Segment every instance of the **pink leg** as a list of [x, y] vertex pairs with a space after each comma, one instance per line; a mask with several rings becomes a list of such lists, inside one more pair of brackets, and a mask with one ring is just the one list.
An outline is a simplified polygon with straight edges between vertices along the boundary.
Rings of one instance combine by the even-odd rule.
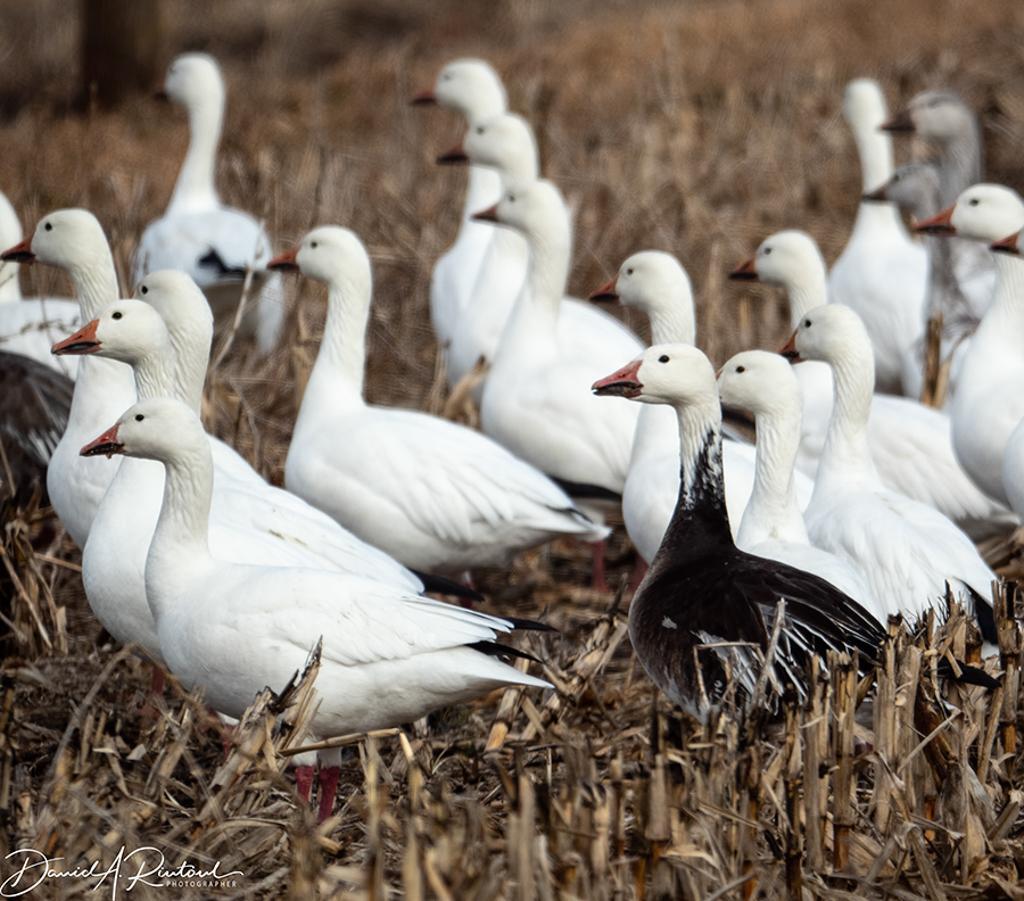
[[319, 800], [318, 823], [324, 822], [333, 812], [338, 783], [340, 776], [340, 767], [335, 765], [330, 767], [321, 767], [319, 774]]
[[309, 765], [295, 767], [295, 779], [298, 797], [304, 802], [308, 804], [310, 799], [314, 772], [314, 767]]
[[602, 540], [597, 542], [592, 543], [592, 586], [595, 590], [606, 591], [610, 590], [606, 580], [605, 558], [606, 542]]
[[158, 664], [153, 664], [151, 674], [150, 694], [158, 696], [163, 694], [165, 688], [166, 676], [165, 671]]

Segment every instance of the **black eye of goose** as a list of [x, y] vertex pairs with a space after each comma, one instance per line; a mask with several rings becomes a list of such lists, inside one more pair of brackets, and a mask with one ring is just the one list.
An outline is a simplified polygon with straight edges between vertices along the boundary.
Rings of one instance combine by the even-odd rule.
[[135, 421], [140, 422], [141, 422], [145, 419], [144, 415], [140, 413], [141, 414], [136, 414], [135, 419]]
[[318, 242], [316, 241], [311, 241], [310, 246], [313, 250], [314, 249], [318, 247]]
[[485, 128], [482, 126], [478, 126], [476, 129], [476, 133], [479, 135], [483, 135], [485, 132]]
[[735, 368], [736, 373], [744, 373], [745, 371], [745, 367], [741, 365], [740, 365]]
[[806, 319], [804, 323], [805, 328], [809, 328], [813, 325], [810, 319]]
[[44, 230], [48, 232], [53, 230], [51, 229], [53, 229], [52, 223], [48, 222], [47, 221], [44, 225]]
[[770, 255], [772, 252], [772, 247], [767, 247], [763, 250], [764, 255]]
[[147, 295], [149, 290], [147, 286], [143, 285], [140, 289], [140, 293], [143, 295]]
[[975, 207], [979, 205], [980, 201], [978, 198], [971, 198], [968, 202], [969, 206]]
[[123, 318], [123, 313], [119, 311], [112, 313], [112, 318], [115, 320], [119, 320]]
[[631, 267], [626, 269], [626, 274], [630, 276], [634, 273], [634, 269]]
[[664, 354], [659, 357], [659, 362], [665, 364], [663, 363], [668, 363], [670, 361], [670, 357], [668, 355]]

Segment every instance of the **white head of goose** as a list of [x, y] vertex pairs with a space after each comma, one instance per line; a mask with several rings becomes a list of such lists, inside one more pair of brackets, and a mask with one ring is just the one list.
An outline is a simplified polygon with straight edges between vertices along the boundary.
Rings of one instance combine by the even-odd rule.
[[672, 405], [678, 415], [681, 451], [681, 482], [675, 513], [649, 571], [631, 603], [629, 618], [631, 641], [649, 677], [680, 707], [702, 720], [728, 689], [725, 672], [731, 667], [741, 697], [749, 701], [758, 680], [779, 602], [785, 602], [785, 623], [769, 676], [769, 693], [777, 699], [789, 686], [803, 694], [805, 668], [811, 654], [833, 649], [861, 652], [861, 661], [872, 660], [884, 635], [878, 623], [855, 602], [823, 579], [788, 565], [741, 552], [733, 542], [725, 507], [721, 459], [721, 413], [715, 373], [707, 357], [691, 345], [655, 345], [623, 369], [593, 384], [595, 394], [621, 396], [645, 403]]

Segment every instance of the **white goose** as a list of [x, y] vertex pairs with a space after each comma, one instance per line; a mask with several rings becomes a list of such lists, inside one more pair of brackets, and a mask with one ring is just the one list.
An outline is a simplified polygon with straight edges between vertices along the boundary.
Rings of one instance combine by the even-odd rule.
[[[263, 492], [230, 474], [235, 465], [230, 448], [207, 435], [214, 464], [214, 485], [210, 524], [211, 551], [220, 559], [234, 562], [333, 569], [386, 583], [405, 591], [419, 592], [423, 587], [417, 578], [386, 555], [356, 539], [330, 519], [286, 492], [263, 483]], [[76, 334], [55, 346], [55, 353], [94, 354], [126, 363], [133, 367], [139, 400], [168, 397], [184, 402], [198, 415], [205, 367], [214, 325], [204, 296], [185, 273], [170, 271], [150, 274], [143, 281], [152, 305], [134, 300], [118, 300]], [[144, 580], [145, 561], [158, 516], [163, 489], [163, 469], [151, 460], [124, 460], [101, 503], [83, 552], [83, 580], [90, 605], [103, 626], [120, 642], [137, 642], [155, 659], [160, 660], [156, 629], [146, 596]], [[205, 347], [176, 347], [162, 316], [192, 301], [193, 319], [205, 318]], [[192, 369], [188, 380], [177, 376], [176, 356]], [[191, 293], [175, 283], [189, 281]], [[227, 467], [217, 466], [217, 458], [227, 459]]]
[[797, 359], [815, 360], [829, 364], [834, 374], [834, 400], [827, 438], [811, 501], [804, 515], [812, 543], [860, 566], [867, 576], [874, 595], [889, 613], [915, 618], [933, 608], [943, 612], [947, 587], [975, 613], [985, 639], [995, 641], [991, 594], [995, 576], [981, 558], [970, 539], [939, 511], [883, 487], [868, 447], [868, 426], [873, 394], [873, 356], [867, 332], [854, 311], [840, 304], [830, 304], [806, 311], [783, 353]]
[[[311, 650], [322, 640], [322, 656], [310, 729], [319, 739], [410, 722], [439, 707], [470, 700], [496, 688], [512, 685], [548, 687], [546, 682], [522, 673], [495, 658], [506, 650], [493, 643], [497, 636], [513, 630], [513, 621], [453, 607], [377, 582], [338, 572], [225, 562], [212, 556], [208, 536], [213, 473], [209, 442], [195, 413], [179, 401], [165, 398], [142, 401], [123, 414], [115, 425], [81, 450], [83, 455], [123, 454], [161, 462], [166, 472], [161, 509], [146, 562], [146, 590], [156, 622], [162, 656], [171, 670], [188, 689], [201, 689], [212, 708], [237, 718], [265, 685], [280, 690], [302, 668]], [[321, 820], [331, 812], [339, 771], [321, 769]]]
[[[1014, 253], [995, 253], [997, 277], [994, 297], [963, 356], [952, 402], [953, 440], [957, 458], [977, 485], [989, 496], [1003, 503], [1010, 502], [1002, 480], [1002, 465], [1010, 435], [1024, 415], [1024, 356], [1021, 351], [1024, 334], [1024, 260]], [[998, 185], [981, 184], [970, 187], [957, 198], [955, 205], [916, 225], [923, 231], [983, 241], [983, 247], [1017, 233], [1024, 225], [1024, 202], [1016, 192]]]
[[[875, 356], [878, 390], [915, 397], [920, 397], [921, 379], [920, 348], [922, 344], [928, 256], [924, 247], [914, 243], [903, 224], [895, 203], [862, 199], [850, 239], [829, 273], [828, 288], [831, 301], [848, 305], [860, 315], [870, 335]], [[863, 192], [871, 192], [887, 182], [893, 174], [893, 152], [891, 136], [879, 130], [887, 118], [886, 102], [877, 81], [858, 78], [846, 86], [842, 111], [853, 133], [860, 161]]]
[[285, 314], [280, 278], [266, 273], [264, 267], [271, 254], [271, 243], [264, 229], [250, 214], [222, 204], [215, 187], [216, 155], [223, 124], [225, 100], [225, 85], [216, 60], [205, 54], [191, 53], [179, 56], [170, 64], [163, 87], [167, 97], [185, 107], [189, 116], [190, 144], [165, 215], [147, 225], [136, 252], [132, 280], [137, 283], [147, 272], [177, 268], [188, 273], [205, 292], [218, 321], [232, 319], [238, 306], [247, 269], [253, 269], [253, 292], [242, 324], [244, 331], [255, 334], [261, 352], [267, 353], [276, 346]]
[[[82, 445], [135, 400], [135, 390], [130, 368], [123, 363], [102, 359], [84, 359], [80, 363], [67, 427], [55, 450], [47, 471], [47, 489], [52, 504], [67, 532], [80, 548], [84, 548], [96, 510], [121, 460], [85, 461], [80, 459], [78, 452]], [[40, 220], [31, 239], [0, 255], [4, 259], [33, 260], [64, 269], [71, 278], [83, 322], [93, 319], [119, 296], [116, 274], [110, 248], [99, 222], [88, 210], [68, 209], [51, 213]]]
[[[433, 271], [430, 288], [430, 315], [435, 335], [442, 349], [446, 350], [451, 342], [460, 317], [468, 302], [487, 247], [493, 237], [493, 231], [471, 219], [472, 214], [494, 203], [501, 193], [500, 179], [493, 170], [471, 165], [458, 235], [452, 246], [438, 259]], [[438, 75], [433, 88], [415, 95], [412, 103], [424, 105], [437, 104], [459, 113], [470, 127], [504, 113], [507, 108], [507, 96], [499, 76], [489, 64], [479, 59], [460, 59], [448, 63]]]
[[550, 476], [577, 487], [568, 489], [571, 495], [611, 498], [623, 492], [639, 409], [623, 401], [607, 403], [587, 392], [596, 375], [615, 367], [614, 361], [634, 357], [643, 350], [639, 340], [624, 328], [608, 340], [577, 345], [570, 354], [559, 339], [558, 323], [570, 265], [571, 231], [568, 212], [557, 187], [545, 180], [510, 187], [496, 205], [476, 217], [515, 229], [525, 236], [531, 252], [527, 280], [506, 327], [485, 384], [481, 408], [481, 421], [484, 431]]
[[885, 622], [888, 612], [875, 598], [865, 574], [859, 565], [811, 545], [806, 525], [797, 500], [794, 466], [800, 438], [801, 399], [799, 385], [789, 364], [779, 355], [756, 350], [735, 354], [721, 369], [718, 376], [719, 395], [723, 406], [736, 408], [755, 416], [757, 440], [756, 475], [753, 490], [743, 515], [736, 540], [738, 547], [752, 554], [781, 561], [804, 571], [816, 574], [854, 599], [881, 622]]
[[326, 225], [309, 233], [298, 248], [274, 258], [272, 267], [297, 270], [328, 285], [328, 315], [321, 347], [304, 395], [286, 463], [285, 484], [359, 535], [416, 569], [455, 573], [483, 566], [507, 564], [516, 553], [562, 535], [600, 542], [608, 532], [579, 513], [566, 494], [542, 474], [481, 434], [453, 423], [415, 411], [370, 405], [364, 400], [365, 338], [372, 297], [372, 276], [369, 258], [360, 240], [348, 229]]
[[[643, 405], [640, 411], [623, 494], [622, 509], [626, 530], [641, 556], [649, 563], [657, 551], [675, 508], [679, 479], [678, 423], [673, 410], [665, 405]], [[649, 317], [653, 344], [695, 344], [696, 334], [693, 294], [688, 274], [674, 256], [660, 251], [643, 251], [626, 258], [614, 279], [590, 295], [594, 301], [617, 300], [624, 306], [640, 309]], [[722, 445], [725, 476], [725, 499], [734, 538], [754, 486], [755, 468], [754, 447], [724, 438]], [[802, 507], [809, 500], [813, 483], [801, 473], [794, 476], [794, 488]]]
[[[983, 494], [959, 466], [952, 448], [952, 423], [947, 415], [911, 399], [880, 394], [872, 398], [867, 435], [872, 458], [883, 483], [891, 489], [933, 507], [973, 533], [984, 534], [1007, 527], [1013, 520], [1006, 508]], [[815, 242], [803, 232], [783, 231], [764, 240], [753, 257], [732, 273], [732, 278], [755, 279], [785, 287], [789, 299], [791, 323], [795, 329], [808, 310], [827, 302], [824, 262]], [[829, 367], [808, 362], [795, 371], [801, 386], [804, 408], [798, 466], [806, 473], [813, 476], [824, 450], [833, 397]]]
[[72, 300], [60, 298], [23, 298], [19, 284], [19, 265], [17, 258], [23, 236], [21, 225], [13, 208], [6, 196], [0, 191], [0, 248], [8, 248], [0, 265], [0, 351], [24, 355], [55, 369], [73, 379], [77, 372], [77, 361], [56, 360], [49, 352], [50, 345], [62, 335], [79, 327], [78, 305]]
[[[493, 360], [506, 324], [519, 295], [525, 290], [529, 251], [525, 238], [511, 229], [495, 229], [473, 288], [471, 299], [460, 316], [449, 351], [449, 374], [453, 383], [470, 371], [481, 358], [488, 363]], [[500, 173], [503, 189], [535, 181], [539, 172], [538, 152], [532, 129], [521, 116], [505, 114], [471, 126], [461, 144], [439, 157], [442, 162], [465, 162], [494, 168]], [[624, 326], [617, 319], [575, 298], [565, 297], [561, 303], [557, 326], [558, 341], [563, 353], [587, 361], [593, 347], [621, 343]]]

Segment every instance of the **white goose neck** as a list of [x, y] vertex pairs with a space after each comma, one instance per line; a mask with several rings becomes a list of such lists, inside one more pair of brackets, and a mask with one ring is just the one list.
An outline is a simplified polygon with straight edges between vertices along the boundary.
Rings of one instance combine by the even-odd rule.
[[322, 340], [303, 400], [296, 425], [296, 432], [306, 426], [315, 428], [325, 408], [329, 408], [335, 411], [359, 407], [365, 404], [363, 393], [366, 346], [366, 334], [371, 306], [372, 282], [368, 277], [355, 276], [345, 281], [333, 281], [328, 284], [327, 316]]
[[658, 302], [647, 306], [652, 336], [652, 345], [679, 343], [693, 345], [696, 339], [696, 328], [693, 301], [688, 292], [678, 291], [672, 296], [659, 298]]
[[871, 120], [875, 117], [865, 116], [851, 123], [861, 168], [862, 188], [865, 193], [877, 189], [892, 177], [894, 169], [894, 156], [892, 140], [889, 134], [879, 129], [885, 116], [881, 116], [876, 122]]
[[471, 164], [469, 168], [467, 188], [462, 217], [462, 228], [490, 228], [486, 224], [478, 223], [471, 219], [472, 215], [490, 207], [500, 199], [502, 190], [502, 179], [496, 170], [486, 167]]
[[791, 274], [785, 285], [789, 300], [791, 327], [795, 329], [806, 314], [813, 309], [828, 302], [826, 272], [823, 263], [819, 260], [806, 260], [799, 269]]
[[869, 344], [863, 341], [850, 341], [829, 361], [833, 371], [833, 408], [819, 470], [819, 482], [824, 472], [875, 477], [876, 473], [868, 445], [867, 430], [874, 388], [874, 358]]
[[1024, 257], [1001, 253], [995, 253], [997, 276], [997, 281], [992, 308], [1005, 323], [1012, 319], [1015, 324], [1024, 323]]
[[154, 398], [169, 397], [191, 404], [191, 398], [186, 396], [175, 376], [174, 365], [169, 345], [159, 351], [155, 350], [140, 357], [133, 365], [137, 397], [140, 401]]
[[198, 416], [201, 412], [203, 390], [209, 365], [210, 350], [212, 341], [212, 317], [208, 323], [195, 327], [169, 327], [170, 342], [169, 359], [174, 368], [172, 377], [175, 391], [173, 396], [177, 397], [190, 407]]
[[539, 162], [535, 151], [523, 149], [521, 152], [510, 155], [505, 161], [505, 165], [498, 170], [501, 186], [506, 190], [516, 184], [530, 183], [539, 179]]
[[794, 469], [800, 441], [801, 410], [798, 403], [788, 403], [777, 397], [774, 409], [755, 415], [756, 436], [754, 488], [739, 527], [737, 543], [742, 547], [750, 547], [767, 540], [780, 540], [808, 543], [806, 527], [796, 499]]
[[527, 238], [530, 251], [530, 260], [527, 278], [527, 284], [533, 304], [550, 312], [553, 318], [557, 318], [559, 306], [567, 288], [571, 259], [571, 236], [567, 218], [561, 222], [551, 222], [549, 227], [542, 230], [536, 230]]
[[86, 262], [80, 263], [67, 267], [83, 320], [88, 321], [99, 317], [103, 310], [118, 299], [119, 293], [116, 271], [111, 253], [108, 248], [106, 253]]
[[[213, 464], [209, 441], [203, 440], [201, 444], [180, 449], [166, 462], [162, 505], [147, 558], [147, 580], [151, 573], [174, 573], [183, 568], [194, 567], [210, 560], [208, 536], [213, 483]], [[155, 600], [161, 593], [147, 590], [158, 623], [163, 612]]]
[[209, 92], [200, 100], [189, 105], [188, 110], [190, 137], [188, 149], [172, 195], [168, 210], [170, 212], [194, 208], [206, 208], [218, 206], [220, 202], [215, 187], [215, 175], [216, 155], [222, 130], [225, 100], [223, 86], [219, 86], [219, 90]]

